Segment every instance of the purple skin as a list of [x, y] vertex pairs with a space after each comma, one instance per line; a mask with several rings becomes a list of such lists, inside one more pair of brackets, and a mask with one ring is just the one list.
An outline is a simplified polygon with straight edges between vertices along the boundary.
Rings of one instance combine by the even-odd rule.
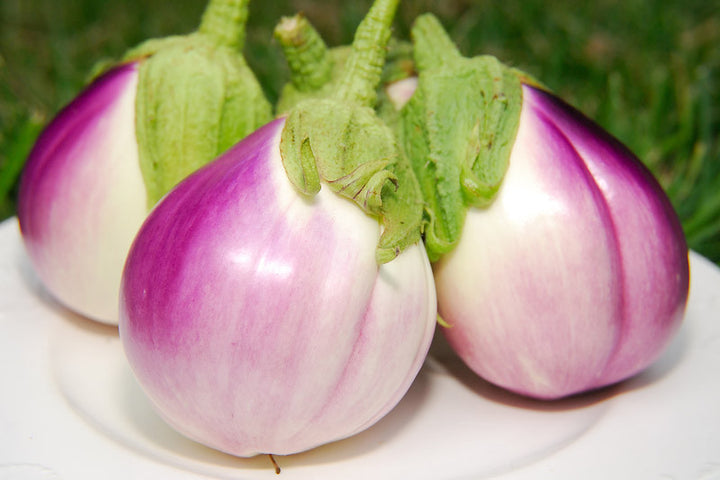
[[141, 229], [128, 256], [121, 291], [120, 337], [135, 375], [161, 415], [178, 431], [201, 443], [240, 457], [264, 453], [291, 454], [352, 435], [374, 424], [398, 403], [416, 376], [427, 353], [436, 321], [436, 301], [431, 268], [421, 244], [412, 246], [391, 262], [379, 267], [374, 256], [380, 230], [378, 220], [363, 213], [357, 206], [324, 188], [311, 199], [301, 197], [288, 182], [279, 157], [279, 135], [285, 119], [278, 119], [256, 131], [222, 156], [183, 181], [156, 206]]
[[67, 307], [86, 316], [108, 323], [116, 323], [119, 285], [125, 256], [135, 235], [147, 213], [145, 188], [139, 164], [134, 124], [135, 96], [138, 75], [137, 64], [131, 63], [116, 68], [101, 76], [56, 116], [39, 137], [25, 165], [20, 184], [18, 200], [18, 218], [26, 249], [36, 272], [50, 293]]
[[524, 98], [519, 129], [504, 183], [495, 202], [488, 209], [470, 209], [459, 247], [434, 265], [440, 315], [453, 327], [443, 330], [450, 344], [469, 367], [486, 380], [521, 394], [542, 399], [555, 399], [612, 384], [637, 374], [658, 358], [678, 328], [685, 312], [689, 283], [688, 252], [681, 225], [666, 195], [651, 174], [631, 152], [584, 116], [549, 93], [523, 85]]

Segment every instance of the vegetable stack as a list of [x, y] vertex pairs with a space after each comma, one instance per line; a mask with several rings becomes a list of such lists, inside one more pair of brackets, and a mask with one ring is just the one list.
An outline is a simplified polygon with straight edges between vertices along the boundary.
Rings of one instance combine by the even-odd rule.
[[20, 191], [19, 221], [30, 258], [49, 291], [66, 306], [93, 319], [118, 324], [127, 359], [142, 388], [166, 422], [191, 439], [235, 455], [292, 454], [356, 434], [376, 423], [400, 402], [423, 365], [438, 324], [454, 350], [478, 376], [514, 392], [539, 399], [556, 399], [614, 384], [643, 370], [662, 353], [684, 316], [689, 284], [688, 250], [677, 215], [654, 177], [628, 149], [532, 78], [490, 56], [464, 57], [432, 14], [416, 18], [411, 43], [391, 39], [391, 25], [400, 0], [376, 0], [348, 46], [329, 49], [303, 15], [282, 20], [275, 32], [293, 73], [272, 116], [260, 86], [240, 55], [248, 4], [240, 0], [211, 0], [198, 31], [188, 36], [152, 40], [131, 51], [123, 62], [98, 78], [47, 127], [28, 160]]

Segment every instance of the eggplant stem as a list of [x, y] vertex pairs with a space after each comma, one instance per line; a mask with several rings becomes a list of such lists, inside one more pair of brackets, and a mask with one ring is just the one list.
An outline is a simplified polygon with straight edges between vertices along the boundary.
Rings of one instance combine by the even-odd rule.
[[268, 454], [268, 456], [274, 468], [275, 472], [275, 473], [279, 475], [281, 473], [281, 469], [275, 458], [273, 454]]
[[283, 50], [290, 69], [291, 82], [300, 92], [318, 90], [329, 81], [331, 77], [332, 63], [327, 46], [317, 31], [303, 15], [299, 14], [292, 17], [285, 17], [279, 22], [274, 31], [274, 35]]
[[376, 101], [376, 89], [381, 79], [383, 66], [386, 58], [387, 47], [391, 34], [391, 25], [400, 0], [375, 0], [368, 13], [358, 27], [352, 45], [352, 51], [347, 61], [346, 69], [335, 94], [335, 99], [362, 106], [373, 107]]
[[217, 44], [227, 46], [239, 51], [243, 50], [245, 39], [245, 32], [248, 15], [249, 0], [210, 0], [202, 16], [201, 22], [198, 31], [214, 39]]

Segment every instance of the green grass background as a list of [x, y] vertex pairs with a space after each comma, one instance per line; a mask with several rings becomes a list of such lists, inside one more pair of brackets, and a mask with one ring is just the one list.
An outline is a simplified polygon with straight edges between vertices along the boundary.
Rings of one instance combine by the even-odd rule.
[[[406, 38], [413, 19], [422, 12], [432, 12], [439, 16], [465, 55], [490, 54], [533, 74], [629, 146], [653, 171], [669, 195], [681, 218], [690, 247], [720, 264], [720, 2], [703, 0], [596, 0], [588, 3], [565, 0], [419, 0], [405, 0], [401, 5], [395, 29], [398, 36]], [[0, 0], [0, 219], [14, 215], [17, 180], [34, 139], [46, 122], [81, 90], [92, 67], [100, 60], [118, 58], [126, 49], [147, 38], [190, 32], [197, 26], [205, 0]], [[349, 43], [354, 30], [370, 4], [368, 0], [255, 0], [251, 6], [245, 54], [272, 100], [287, 77], [287, 70], [271, 31], [279, 17], [303, 11], [318, 28], [330, 45]]]

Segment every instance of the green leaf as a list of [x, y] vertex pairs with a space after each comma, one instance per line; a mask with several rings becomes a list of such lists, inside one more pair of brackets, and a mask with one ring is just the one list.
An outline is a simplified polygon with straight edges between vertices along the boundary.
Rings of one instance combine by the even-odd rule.
[[216, 157], [245, 136], [270, 119], [270, 107], [264, 99], [261, 89], [242, 58], [228, 48], [215, 46], [200, 39], [192, 48], [181, 46], [161, 50], [141, 64], [136, 100], [136, 128], [140, 157], [140, 163], [148, 194], [148, 206], [152, 207], [165, 193], [189, 174]]
[[381, 122], [370, 107], [360, 107], [348, 105], [333, 99], [311, 99], [303, 102], [294, 108], [289, 115], [281, 135], [281, 154], [284, 167], [291, 182], [302, 194], [313, 195], [319, 190], [318, 178], [335, 193], [356, 203], [365, 212], [382, 218], [384, 227], [378, 247], [378, 261], [385, 262], [391, 260], [409, 244], [419, 241], [422, 210], [419, 187], [405, 159], [401, 155], [393, 133], [388, 126]]
[[424, 236], [429, 258], [434, 261], [455, 247], [461, 236], [467, 208], [488, 206], [492, 202], [499, 189], [508, 166], [510, 153], [517, 131], [522, 103], [522, 89], [519, 76], [492, 56], [465, 58], [460, 55], [435, 17], [428, 14], [418, 18], [412, 31], [419, 74], [417, 91], [400, 113], [399, 135], [401, 144], [419, 181], [425, 203], [425, 219]]
[[139, 149], [140, 165], [147, 191], [149, 209], [181, 180], [222, 153], [237, 142], [272, 118], [272, 108], [264, 96], [262, 88], [241, 53], [245, 37], [245, 29], [248, 13], [248, 0], [210, 0], [205, 10], [198, 30], [188, 35], [148, 40], [126, 54], [124, 61], [138, 60], [140, 64], [136, 101], [136, 133]]
[[478, 108], [475, 114], [468, 112], [471, 117], [475, 116], [477, 120], [472, 129], [467, 144], [464, 162], [462, 163], [460, 180], [464, 199], [468, 206], [483, 207], [491, 204], [501, 184], [509, 164], [509, 159], [517, 131], [522, 103], [522, 92], [520, 80], [513, 72], [506, 68], [494, 57], [484, 56], [472, 59], [476, 79], [476, 95], [472, 98], [479, 101], [479, 105], [470, 102], [469, 109]]

